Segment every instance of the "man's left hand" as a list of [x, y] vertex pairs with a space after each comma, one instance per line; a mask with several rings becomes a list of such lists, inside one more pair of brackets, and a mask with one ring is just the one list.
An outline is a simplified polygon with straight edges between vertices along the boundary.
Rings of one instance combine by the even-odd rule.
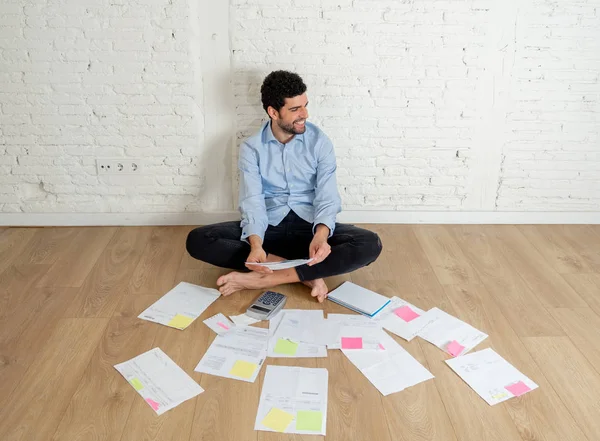
[[309, 258], [314, 259], [308, 263], [308, 266], [312, 266], [317, 264], [323, 261], [331, 252], [331, 248], [327, 241], [329, 233], [329, 228], [321, 224], [317, 226], [317, 228], [314, 237], [310, 244], [309, 249]]

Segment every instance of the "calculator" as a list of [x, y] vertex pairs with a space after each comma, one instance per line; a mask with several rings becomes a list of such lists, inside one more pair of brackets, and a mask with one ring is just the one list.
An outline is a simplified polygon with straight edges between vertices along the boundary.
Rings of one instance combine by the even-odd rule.
[[268, 320], [280, 311], [286, 303], [287, 297], [283, 294], [271, 291], [266, 291], [258, 298], [254, 302], [246, 311], [246, 315], [259, 320]]

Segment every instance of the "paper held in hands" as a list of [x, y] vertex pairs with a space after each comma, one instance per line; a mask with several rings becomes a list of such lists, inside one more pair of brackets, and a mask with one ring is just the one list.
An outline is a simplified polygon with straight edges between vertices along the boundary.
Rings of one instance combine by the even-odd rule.
[[294, 260], [285, 260], [277, 262], [263, 262], [259, 263], [251, 262], [246, 262], [247, 265], [252, 265], [261, 266], [273, 270], [273, 271], [297, 267], [306, 264], [310, 262], [315, 259], [298, 259]]

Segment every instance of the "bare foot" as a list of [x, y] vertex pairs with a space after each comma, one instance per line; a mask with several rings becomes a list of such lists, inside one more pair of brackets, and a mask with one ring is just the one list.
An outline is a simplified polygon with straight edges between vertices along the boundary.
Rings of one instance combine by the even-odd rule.
[[311, 296], [317, 298], [320, 304], [324, 301], [327, 296], [328, 292], [328, 288], [326, 284], [323, 279], [318, 279], [314, 280], [301, 282], [311, 288]]
[[261, 280], [263, 278], [261, 274], [256, 272], [243, 273], [239, 272], [232, 272], [220, 277], [217, 281], [217, 285], [219, 286], [219, 290], [224, 297], [244, 289], [259, 289], [263, 287]]

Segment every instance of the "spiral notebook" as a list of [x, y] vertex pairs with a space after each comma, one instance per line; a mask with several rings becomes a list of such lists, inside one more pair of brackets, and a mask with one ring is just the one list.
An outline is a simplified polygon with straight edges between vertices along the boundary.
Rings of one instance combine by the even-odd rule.
[[372, 318], [391, 302], [389, 298], [374, 292], [350, 282], [345, 282], [334, 290], [329, 293], [327, 298], [332, 301], [352, 310]]

